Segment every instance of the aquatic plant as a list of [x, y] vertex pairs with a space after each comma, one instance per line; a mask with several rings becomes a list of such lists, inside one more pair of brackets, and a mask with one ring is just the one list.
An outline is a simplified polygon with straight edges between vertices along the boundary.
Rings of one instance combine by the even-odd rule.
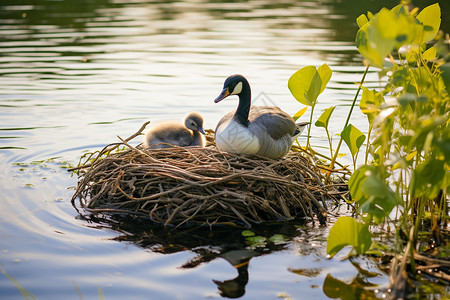
[[[445, 250], [438, 247], [448, 242], [444, 236], [448, 219], [448, 189], [450, 185], [450, 96], [450, 64], [444, 61], [449, 57], [448, 42], [442, 41], [442, 34], [438, 34], [441, 13], [439, 4], [430, 5], [419, 12], [418, 7], [409, 11], [408, 6], [401, 4], [391, 9], [383, 8], [376, 14], [368, 13], [357, 18], [358, 30], [355, 43], [367, 67], [357, 92], [338, 145], [329, 166], [332, 171], [342, 139], [349, 146], [355, 169], [348, 183], [352, 202], [356, 205], [361, 220], [341, 216], [331, 229], [326, 252], [332, 256], [346, 246], [351, 246], [354, 254], [366, 253], [373, 244], [369, 229], [374, 226], [396, 226], [396, 231], [391, 266], [391, 296], [396, 297], [405, 293], [407, 285], [407, 275], [415, 277], [418, 273], [417, 263], [427, 266], [432, 261], [437, 269], [450, 266], [447, 260], [432, 258], [419, 254], [420, 248], [418, 243], [421, 232], [427, 232], [427, 236], [433, 241], [428, 248], [436, 255], [442, 249], [445, 258]], [[359, 105], [369, 122], [368, 139], [348, 122], [360, 89], [364, 90]], [[371, 90], [362, 86], [369, 66], [378, 68], [379, 75], [385, 83], [381, 91]], [[356, 168], [356, 158], [365, 139], [366, 149], [365, 164]], [[450, 277], [441, 270], [427, 272], [438, 279]], [[401, 212], [395, 216], [390, 215], [395, 207]], [[318, 125], [326, 128], [326, 123], [322, 121]], [[407, 264], [410, 272], [406, 272]]]

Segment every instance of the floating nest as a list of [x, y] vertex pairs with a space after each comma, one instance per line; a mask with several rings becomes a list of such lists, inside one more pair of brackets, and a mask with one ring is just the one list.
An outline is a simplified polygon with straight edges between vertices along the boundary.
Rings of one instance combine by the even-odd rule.
[[186, 148], [177, 147], [166, 149], [145, 150], [139, 147], [133, 147], [127, 142], [141, 134], [146, 125], [145, 123], [137, 133], [122, 142], [111, 144], [87, 158], [85, 163], [76, 168], [79, 172], [79, 182], [72, 200], [73, 205], [79, 210], [91, 214], [135, 216], [168, 226], [177, 226], [199, 224], [210, 225], [228, 223], [249, 226], [270, 221], [293, 220], [316, 216], [321, 223], [326, 222], [327, 200], [337, 200], [343, 192], [337, 190], [335, 185], [324, 185], [324, 179], [311, 156], [301, 152], [292, 152], [280, 159], [274, 160], [261, 157], [236, 155], [219, 151], [214, 146], [212, 131], [209, 132], [207, 146], [203, 148], [198, 147]]

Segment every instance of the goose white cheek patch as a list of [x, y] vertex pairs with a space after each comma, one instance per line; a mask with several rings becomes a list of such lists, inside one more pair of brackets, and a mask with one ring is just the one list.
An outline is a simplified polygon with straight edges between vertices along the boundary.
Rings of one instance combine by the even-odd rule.
[[243, 85], [242, 82], [239, 82], [235, 87], [231, 94], [232, 95], [236, 95], [240, 93], [241, 93]]

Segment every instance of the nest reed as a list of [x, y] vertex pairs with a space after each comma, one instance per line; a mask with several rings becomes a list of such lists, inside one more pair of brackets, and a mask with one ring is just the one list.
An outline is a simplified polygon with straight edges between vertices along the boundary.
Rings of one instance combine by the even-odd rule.
[[[299, 152], [293, 152], [282, 158], [276, 160], [253, 156], [244, 156], [221, 152], [214, 147], [214, 138], [209, 134], [207, 147], [185, 148], [177, 147], [166, 149], [144, 150], [127, 143], [142, 132], [146, 123], [138, 132], [120, 143], [111, 144], [87, 160], [92, 162], [79, 166], [80, 176], [77, 189], [72, 199], [72, 204], [77, 208], [76, 199], [79, 199], [79, 207], [91, 214], [133, 215], [169, 226], [180, 226], [190, 224], [215, 224], [230, 223], [248, 226], [274, 220], [292, 220], [316, 216], [322, 224], [326, 221], [326, 200], [334, 197], [338, 194], [333, 187], [324, 185], [319, 170], [309, 157]], [[126, 150], [114, 151], [122, 146]]]

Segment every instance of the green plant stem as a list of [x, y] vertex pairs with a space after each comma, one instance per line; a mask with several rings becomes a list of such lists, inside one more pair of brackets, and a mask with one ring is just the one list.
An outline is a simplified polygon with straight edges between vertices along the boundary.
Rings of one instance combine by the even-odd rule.
[[313, 103], [313, 105], [311, 107], [311, 111], [309, 123], [308, 128], [307, 141], [306, 146], [307, 148], [311, 148], [310, 143], [310, 134], [312, 123], [313, 114], [315, 106], [315, 103]]
[[[346, 122], [343, 128], [344, 129], [347, 127], [350, 120], [351, 115], [361, 88], [369, 69], [370, 65], [367, 65], [367, 66], [364, 73], [359, 85], [355, 96], [349, 112], [347, 118]], [[336, 149], [333, 157], [330, 164], [330, 169], [333, 169], [334, 167], [335, 162], [337, 158], [338, 153], [343, 140], [341, 135]]]
[[365, 160], [365, 164], [369, 163], [368, 162], [369, 151], [370, 141], [369, 143], [370, 139], [371, 133], [373, 127], [371, 123], [369, 126], [369, 127], [367, 139], [366, 146]]
[[333, 157], [332, 141], [332, 140], [327, 127], [325, 127], [326, 132], [329, 144], [330, 150], [330, 157]]

